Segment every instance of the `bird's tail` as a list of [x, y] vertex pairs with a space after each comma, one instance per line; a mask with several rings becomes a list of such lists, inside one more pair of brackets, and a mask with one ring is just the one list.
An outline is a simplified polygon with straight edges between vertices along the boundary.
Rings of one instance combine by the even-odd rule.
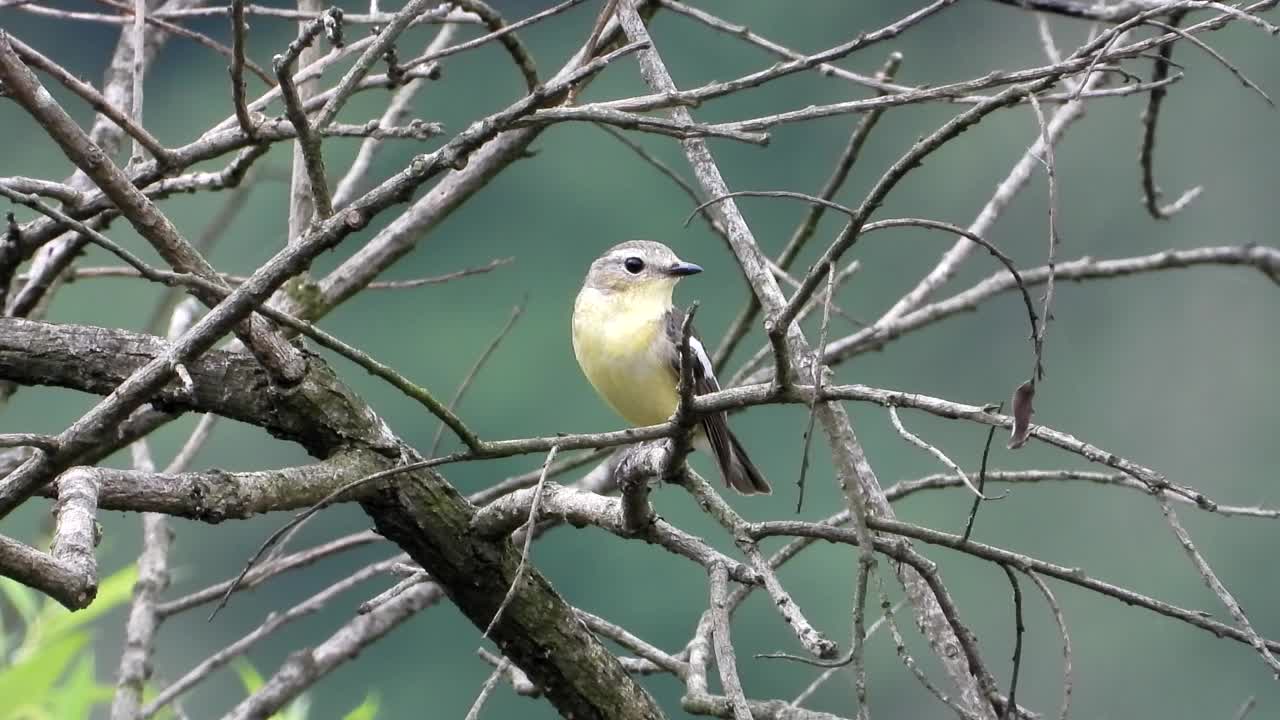
[[726, 463], [718, 455], [716, 460], [726, 484], [738, 492], [745, 495], [758, 494], [771, 494], [771, 488], [769, 484], [748, 457], [740, 442], [733, 434], [729, 432], [729, 437], [732, 448], [732, 455]]

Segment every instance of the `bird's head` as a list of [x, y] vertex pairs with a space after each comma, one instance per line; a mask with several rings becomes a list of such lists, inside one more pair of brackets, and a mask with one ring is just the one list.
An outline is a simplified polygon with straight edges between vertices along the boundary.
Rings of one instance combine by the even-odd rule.
[[639, 295], [666, 294], [668, 298], [674, 285], [683, 277], [701, 272], [701, 266], [682, 261], [667, 245], [652, 241], [634, 240], [621, 243], [611, 248], [591, 264], [583, 286], [604, 293], [634, 293]]

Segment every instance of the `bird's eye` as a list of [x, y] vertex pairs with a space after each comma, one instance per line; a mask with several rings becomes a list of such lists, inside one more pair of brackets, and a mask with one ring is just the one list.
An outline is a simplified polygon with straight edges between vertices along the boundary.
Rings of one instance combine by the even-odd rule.
[[635, 256], [626, 258], [623, 264], [626, 271], [634, 275], [638, 274], [644, 270], [645, 264], [641, 258]]

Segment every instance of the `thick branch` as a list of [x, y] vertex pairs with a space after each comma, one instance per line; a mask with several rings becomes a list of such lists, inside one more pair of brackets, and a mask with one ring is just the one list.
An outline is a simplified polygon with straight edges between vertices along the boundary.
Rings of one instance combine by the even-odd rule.
[[[221, 281], [212, 267], [182, 236], [176, 227], [149, 199], [133, 186], [128, 177], [52, 98], [26, 66], [21, 63], [6, 37], [0, 34], [0, 74], [9, 92], [45, 129], [67, 157], [105, 193], [137, 231], [178, 271], [193, 273], [219, 285]], [[263, 318], [257, 318], [243, 329], [243, 337], [249, 346], [278, 379], [286, 384], [297, 381], [304, 369], [297, 353]], [[212, 308], [220, 299], [211, 294], [196, 291], [195, 295]]]
[[[352, 479], [352, 458], [342, 452], [324, 461], [311, 465], [259, 471], [233, 472], [217, 469], [170, 474], [98, 467], [94, 471], [99, 487], [98, 506], [105, 510], [157, 513], [215, 524], [230, 519], [245, 519], [263, 513], [306, 509], [315, 504]], [[337, 501], [355, 501], [359, 495], [357, 490]]]
[[59, 490], [55, 512], [57, 520], [51, 549], [47, 554], [17, 541], [0, 535], [0, 573], [50, 596], [69, 609], [75, 610], [87, 607], [97, 595], [98, 577], [95, 551], [99, 538], [99, 530], [96, 519], [97, 505], [97, 487], [91, 471], [78, 471], [68, 475], [66, 482]]

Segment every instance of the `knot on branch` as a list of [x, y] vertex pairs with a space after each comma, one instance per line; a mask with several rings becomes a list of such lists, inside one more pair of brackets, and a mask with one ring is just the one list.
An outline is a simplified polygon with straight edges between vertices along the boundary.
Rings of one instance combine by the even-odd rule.
[[657, 517], [648, 499], [651, 488], [650, 480], [656, 477], [660, 478], [673, 453], [673, 442], [667, 438], [659, 441], [639, 444], [619, 455], [610, 472], [622, 498], [622, 518], [624, 531], [632, 535], [642, 533]]

